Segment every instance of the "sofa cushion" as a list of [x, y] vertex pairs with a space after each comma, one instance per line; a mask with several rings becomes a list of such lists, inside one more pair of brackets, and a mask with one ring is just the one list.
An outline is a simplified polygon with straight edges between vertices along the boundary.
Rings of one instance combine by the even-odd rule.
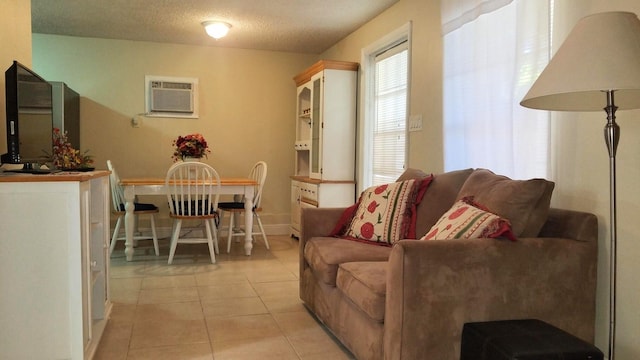
[[304, 257], [318, 279], [328, 285], [335, 286], [338, 266], [343, 263], [359, 261], [387, 261], [392, 248], [379, 246], [373, 246], [370, 244], [346, 240], [341, 238], [325, 237], [311, 238], [306, 244], [304, 250]]
[[455, 203], [440, 219], [421, 240], [467, 239], [470, 238], [492, 238], [505, 237], [511, 240], [515, 240], [509, 221], [494, 214], [488, 209], [479, 204], [475, 203], [472, 198], [463, 198]]
[[471, 196], [475, 201], [482, 204], [501, 217], [508, 219], [511, 223], [513, 232], [516, 237], [534, 237], [538, 235], [548, 215], [551, 196], [554, 187], [554, 183], [545, 179], [513, 180], [505, 176], [497, 175], [486, 169], [477, 169], [469, 176], [460, 190], [457, 200]]
[[[371, 187], [362, 192], [351, 221], [344, 234], [348, 238], [363, 240], [389, 246], [402, 239], [409, 238], [415, 239], [416, 207], [420, 202], [432, 178], [428, 177], [423, 179], [414, 179]], [[351, 210], [347, 209], [345, 213]]]
[[373, 262], [352, 262], [340, 264], [338, 270], [336, 284], [337, 288], [359, 308], [372, 319], [381, 323], [384, 322], [385, 308], [387, 261], [375, 261]]
[[462, 186], [474, 169], [468, 169], [452, 171], [435, 175], [417, 208], [416, 233], [418, 238], [422, 237], [454, 203]]
[[399, 182], [414, 179], [423, 179], [431, 175], [426, 173], [419, 169], [411, 168], [407, 168], [398, 178], [395, 182]]

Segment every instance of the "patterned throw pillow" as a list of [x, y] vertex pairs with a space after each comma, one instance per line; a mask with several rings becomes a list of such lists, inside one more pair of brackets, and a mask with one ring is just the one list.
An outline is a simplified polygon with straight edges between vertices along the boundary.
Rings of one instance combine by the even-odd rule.
[[492, 213], [481, 205], [474, 202], [472, 197], [465, 197], [454, 204], [420, 240], [468, 239], [469, 238], [492, 238], [505, 237], [515, 242], [516, 239], [511, 229], [510, 222]]
[[389, 246], [401, 239], [410, 238], [415, 239], [416, 206], [421, 200], [432, 178], [432, 176], [422, 179], [414, 179], [371, 187], [365, 190], [361, 195], [355, 211], [351, 208], [353, 214], [350, 222], [343, 235], [348, 238], [367, 241]]

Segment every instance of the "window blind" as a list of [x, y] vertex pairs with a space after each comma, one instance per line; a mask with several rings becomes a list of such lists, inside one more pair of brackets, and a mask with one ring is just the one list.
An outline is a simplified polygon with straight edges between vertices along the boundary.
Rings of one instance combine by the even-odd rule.
[[404, 41], [380, 53], [375, 58], [375, 81], [374, 90], [375, 112], [375, 121], [373, 131], [373, 150], [372, 185], [377, 185], [395, 181], [404, 170], [406, 147], [406, 138], [408, 74], [408, 42]]

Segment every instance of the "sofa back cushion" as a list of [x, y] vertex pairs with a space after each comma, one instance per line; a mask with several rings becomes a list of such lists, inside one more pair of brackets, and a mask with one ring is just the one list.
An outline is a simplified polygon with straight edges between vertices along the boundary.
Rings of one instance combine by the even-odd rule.
[[[462, 186], [466, 180], [473, 171], [473, 169], [463, 169], [439, 174], [434, 176], [416, 210], [416, 232], [417, 238], [424, 236], [428, 231], [438, 220], [455, 202], [458, 194]], [[419, 170], [409, 168], [398, 178], [398, 182], [404, 180], [411, 178], [425, 178], [431, 176]]]
[[508, 219], [511, 223], [513, 232], [516, 237], [534, 237], [538, 235], [547, 218], [553, 189], [555, 184], [545, 179], [513, 180], [505, 176], [497, 175], [486, 169], [477, 169], [466, 179], [456, 199], [468, 197], [473, 197], [475, 201], [482, 204], [501, 217]]

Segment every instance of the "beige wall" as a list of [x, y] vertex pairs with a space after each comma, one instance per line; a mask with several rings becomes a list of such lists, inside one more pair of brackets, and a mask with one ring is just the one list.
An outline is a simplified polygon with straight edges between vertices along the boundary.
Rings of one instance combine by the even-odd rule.
[[[443, 169], [442, 118], [442, 50], [439, 1], [401, 0], [396, 5], [326, 51], [321, 57], [360, 61], [360, 50], [407, 22], [412, 20], [411, 114], [423, 114], [423, 131], [411, 133], [410, 142], [409, 166], [436, 173]], [[596, 345], [606, 353], [608, 344], [609, 248], [609, 185], [608, 158], [602, 131], [606, 121], [605, 113], [553, 113], [553, 173], [551, 177], [556, 183], [552, 206], [593, 212], [597, 215], [600, 223], [596, 336]], [[640, 359], [640, 344], [636, 340], [640, 330], [640, 287], [635, 277], [640, 273], [640, 231], [635, 218], [640, 211], [640, 140], [640, 111], [619, 111], [618, 120], [622, 134], [617, 158], [618, 190], [618, 275], [617, 360]], [[640, 15], [640, 3], [636, 0], [555, 0], [567, 18], [557, 31], [568, 32], [578, 19], [588, 14], [605, 11], [630, 11]]]
[[6, 0], [2, 2], [0, 14], [0, 119], [0, 153], [6, 153], [6, 135], [5, 122], [6, 118], [5, 107], [5, 90], [4, 71], [16, 60], [27, 66], [31, 65], [32, 54], [31, 49], [31, 9], [29, 1], [15, 0]]
[[[121, 176], [163, 176], [172, 162], [172, 142], [177, 136], [195, 132], [203, 133], [213, 151], [205, 161], [216, 168], [222, 176], [244, 176], [256, 161], [265, 159], [270, 169], [265, 189], [263, 221], [269, 225], [288, 225], [290, 210], [290, 188], [289, 177], [293, 172], [293, 158], [295, 99], [295, 85], [293, 76], [315, 61], [316, 56], [289, 53], [166, 44], [33, 34], [33, 66], [35, 71], [50, 81], [63, 81], [81, 95], [81, 148], [89, 151], [95, 158], [97, 167], [104, 168], [106, 159], [112, 160]], [[144, 112], [144, 75], [199, 78], [199, 119], [159, 118], [140, 116], [141, 126], [134, 129], [130, 124], [132, 118]], [[162, 199], [151, 197], [145, 200], [163, 204]]]
[[361, 62], [361, 50], [387, 34], [410, 22], [412, 26], [411, 38], [412, 44], [410, 91], [410, 115], [423, 115], [423, 131], [409, 132], [409, 143], [408, 166], [440, 173], [443, 168], [442, 108], [442, 43], [440, 35], [440, 12], [439, 1], [409, 0], [401, 0], [386, 11], [320, 55], [324, 58]]

